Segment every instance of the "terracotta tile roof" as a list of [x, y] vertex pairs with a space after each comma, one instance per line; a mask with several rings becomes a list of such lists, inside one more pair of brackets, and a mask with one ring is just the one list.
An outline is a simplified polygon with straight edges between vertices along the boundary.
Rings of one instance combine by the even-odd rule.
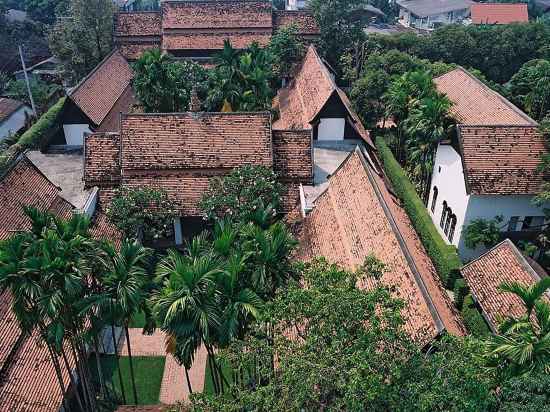
[[6, 364], [15, 348], [16, 345], [21, 336], [21, 332], [18, 325], [14, 312], [11, 310], [12, 298], [11, 294], [6, 291], [0, 294], [0, 326], [1, 324], [0, 333], [0, 370], [2, 370]]
[[24, 105], [24, 103], [13, 99], [8, 98], [0, 97], [0, 124], [9, 117], [22, 106]]
[[477, 24], [506, 24], [522, 22], [529, 22], [528, 9], [528, 5], [525, 3], [512, 4], [498, 3], [474, 3], [471, 7], [471, 13], [472, 23]]
[[84, 148], [84, 178], [87, 188], [99, 184], [117, 184], [120, 180], [120, 135], [115, 133], [95, 133], [85, 137]]
[[123, 170], [209, 169], [230, 169], [246, 164], [272, 166], [272, 155], [270, 121], [270, 113], [192, 113], [170, 114], [130, 114], [122, 116], [121, 135], [121, 166]]
[[238, 0], [226, 1], [200, 0], [198, 1], [164, 1], [162, 4], [162, 25], [163, 29], [210, 29], [215, 28], [220, 29], [237, 28], [235, 29], [250, 28], [272, 28], [272, 8], [271, 1], [253, 0]]
[[313, 14], [309, 11], [304, 10], [296, 11], [274, 11], [274, 26], [276, 30], [293, 24], [297, 26], [299, 33], [304, 36], [316, 36], [320, 34], [320, 30]]
[[313, 153], [312, 134], [311, 130], [291, 130], [283, 131], [273, 130], [273, 145], [274, 167], [275, 172], [284, 180], [298, 180], [304, 184], [313, 184]]
[[266, 46], [269, 42], [271, 35], [270, 33], [254, 32], [218, 32], [200, 33], [190, 32], [186, 33], [164, 34], [161, 47], [165, 50], [180, 50], [184, 49], [189, 50], [193, 49], [200, 50], [219, 50], [223, 49], [224, 41], [229, 40], [234, 48], [241, 49], [246, 48], [255, 42], [262, 46]]
[[141, 406], [125, 405], [121, 405], [123, 406], [119, 406], [116, 412], [166, 412], [167, 410], [171, 410], [171, 408], [164, 406]]
[[439, 92], [446, 94], [453, 104], [451, 111], [458, 123], [472, 125], [533, 125], [537, 123], [529, 117], [501, 95], [492, 90], [464, 69], [460, 67], [433, 80]]
[[161, 42], [160, 37], [157, 42], [141, 42], [131, 43], [133, 42], [128, 43], [124, 42], [125, 43], [118, 43], [118, 47], [122, 55], [127, 59], [132, 61], [136, 60], [147, 50], [154, 48], [158, 48], [161, 46]]
[[133, 76], [133, 72], [127, 61], [118, 50], [115, 50], [100, 63], [87, 77], [82, 80], [70, 94], [70, 97], [74, 102], [96, 126], [100, 125], [115, 105], [130, 83]]
[[357, 132], [370, 146], [374, 147], [369, 134], [364, 128], [358, 116], [353, 109], [352, 105], [347, 96], [335, 83], [328, 69], [317, 53], [315, 46], [310, 45], [300, 69], [288, 87], [279, 90], [278, 95], [274, 100], [274, 106], [279, 109], [279, 118], [273, 125], [274, 130], [311, 129], [311, 124], [318, 116], [331, 97], [336, 95], [344, 106], [352, 120], [352, 126]]
[[[471, 290], [473, 297], [480, 306], [483, 314], [492, 330], [496, 331], [501, 321], [510, 316], [518, 318], [526, 314], [520, 299], [513, 294], [499, 291], [499, 286], [504, 282], [517, 282], [524, 285], [529, 286], [540, 280], [539, 276], [511, 241], [507, 239], [483, 255], [463, 267], [462, 274]], [[550, 298], [546, 297], [550, 303]]]
[[160, 12], [145, 12], [141, 11], [135, 12], [119, 12], [115, 17], [115, 27], [114, 32], [115, 36], [161, 36], [161, 16]]
[[539, 133], [536, 126], [471, 126], [459, 125], [458, 130], [458, 137], [461, 148], [467, 192], [474, 195], [487, 194], [509, 195], [516, 194], [538, 194], [542, 189], [543, 183], [543, 176], [537, 171], [542, 155], [547, 152], [543, 136]]
[[[358, 148], [330, 178], [327, 190], [317, 199], [315, 208], [304, 220], [299, 231], [300, 246], [296, 258], [308, 260], [319, 255], [350, 270], [357, 270], [363, 263], [365, 258], [372, 253], [387, 265], [388, 271], [381, 277], [381, 283], [391, 288], [396, 296], [405, 302], [404, 316], [406, 320], [405, 328], [415, 341], [422, 345], [427, 344], [445, 329], [454, 334], [464, 335], [464, 328], [449, 299], [435, 276], [435, 271], [422, 248], [418, 246], [419, 241], [410, 230], [410, 222], [404, 220], [404, 214], [399, 216], [399, 222], [388, 202], [390, 195], [383, 183], [382, 178], [372, 171], [368, 161]], [[366, 289], [375, 287], [379, 281], [368, 277], [363, 285]]]

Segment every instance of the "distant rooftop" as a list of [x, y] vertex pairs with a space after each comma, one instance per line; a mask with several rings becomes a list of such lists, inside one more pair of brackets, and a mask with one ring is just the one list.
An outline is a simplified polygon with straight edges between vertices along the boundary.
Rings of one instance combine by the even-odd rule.
[[440, 14], [460, 10], [469, 9], [474, 2], [470, 0], [397, 0], [397, 4], [403, 8], [408, 10], [413, 14], [419, 17], [426, 17]]

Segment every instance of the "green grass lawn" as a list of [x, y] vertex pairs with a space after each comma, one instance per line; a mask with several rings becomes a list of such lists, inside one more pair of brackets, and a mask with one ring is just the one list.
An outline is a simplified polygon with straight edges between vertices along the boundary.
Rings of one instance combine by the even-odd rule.
[[[133, 357], [134, 371], [139, 405], [151, 405], [158, 404], [161, 384], [164, 370], [165, 361], [165, 357]], [[117, 364], [114, 355], [102, 355], [101, 359], [103, 371], [107, 381], [112, 383], [119, 394], [121, 392]], [[129, 363], [129, 357], [120, 357], [120, 363], [127, 404], [133, 404], [134, 403]], [[98, 380], [95, 359], [93, 355], [90, 359], [90, 368], [96, 381]]]
[[142, 312], [137, 312], [132, 318], [129, 323], [129, 327], [132, 328], [143, 328], [145, 325], [145, 314]]
[[[210, 363], [211, 362], [207, 361], [205, 371], [205, 379], [203, 393], [208, 394], [215, 394], [214, 385], [212, 381], [212, 378], [210, 370]], [[219, 358], [216, 360], [221, 363], [222, 372], [224, 376], [229, 383], [232, 383], [233, 379], [233, 375], [231, 367], [225, 362]]]

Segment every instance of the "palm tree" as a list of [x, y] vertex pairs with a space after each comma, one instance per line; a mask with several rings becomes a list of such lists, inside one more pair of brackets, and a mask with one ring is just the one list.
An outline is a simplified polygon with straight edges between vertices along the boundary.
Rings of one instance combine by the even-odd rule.
[[[103, 311], [111, 314], [113, 324], [118, 320], [123, 327], [125, 333], [129, 360], [133, 394], [135, 403], [139, 402], [136, 388], [129, 330], [129, 323], [133, 316], [145, 306], [146, 298], [147, 274], [145, 268], [146, 262], [150, 255], [150, 250], [144, 247], [136, 241], [124, 240], [118, 252], [111, 244], [104, 244], [105, 256], [103, 260], [105, 272], [100, 279], [102, 293], [94, 301], [103, 307]], [[118, 350], [115, 345], [115, 352]]]
[[526, 309], [526, 314], [518, 319], [508, 318], [502, 323], [498, 334], [490, 338], [486, 343], [487, 350], [486, 355], [490, 365], [501, 369], [505, 374], [515, 376], [535, 371], [550, 372], [550, 305], [547, 298], [542, 297], [550, 287], [550, 278], [545, 278], [530, 286], [525, 286], [515, 282], [503, 283], [500, 288], [503, 292], [513, 293], [521, 300]]

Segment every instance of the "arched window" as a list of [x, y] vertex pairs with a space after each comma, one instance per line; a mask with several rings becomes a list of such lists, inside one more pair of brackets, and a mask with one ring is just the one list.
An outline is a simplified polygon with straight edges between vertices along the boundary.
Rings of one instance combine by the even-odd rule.
[[444, 230], [445, 234], [448, 235], [450, 226], [451, 224], [451, 220], [454, 215], [452, 213], [452, 209], [448, 207], [447, 209], [447, 213], [445, 225]]
[[440, 226], [443, 230], [446, 219], [447, 207], [448, 209], [447, 202], [445, 201], [443, 201], [442, 211], [440, 223]]
[[431, 207], [431, 212], [433, 213], [435, 210], [436, 203], [438, 195], [438, 188], [435, 186], [434, 185], [433, 191]]
[[450, 228], [448, 236], [448, 240], [452, 243], [455, 232], [457, 221], [456, 215], [453, 214], [451, 218], [451, 221]]

